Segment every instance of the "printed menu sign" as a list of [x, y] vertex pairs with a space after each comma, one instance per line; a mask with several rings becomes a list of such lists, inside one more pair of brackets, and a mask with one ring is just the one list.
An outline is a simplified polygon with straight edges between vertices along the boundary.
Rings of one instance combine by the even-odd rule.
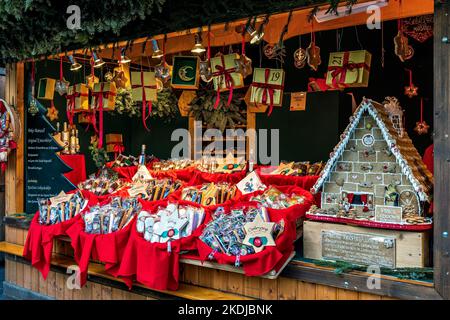
[[46, 118], [44, 108], [37, 102], [39, 110], [38, 114], [32, 115], [27, 112], [27, 121], [25, 143], [25, 208], [26, 213], [35, 213], [38, 209], [38, 199], [45, 198], [50, 198], [57, 195], [62, 191], [69, 191], [76, 188], [63, 174], [73, 170], [61, 160], [56, 153], [61, 150], [60, 146], [53, 140], [52, 134], [56, 131]]

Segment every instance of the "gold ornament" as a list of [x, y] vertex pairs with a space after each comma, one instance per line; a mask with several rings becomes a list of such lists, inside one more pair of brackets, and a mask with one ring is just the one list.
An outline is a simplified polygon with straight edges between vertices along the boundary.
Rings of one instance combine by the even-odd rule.
[[180, 68], [178, 72], [178, 75], [181, 80], [187, 82], [191, 81], [196, 77], [192, 76], [192, 77], [187, 76], [188, 72], [188, 70], [194, 70], [193, 67], [189, 66], [184, 66]]
[[59, 111], [56, 109], [54, 105], [50, 106], [52, 107], [47, 108], [47, 117], [52, 121], [58, 120], [59, 116], [58, 115]]
[[404, 94], [410, 98], [411, 98], [418, 95], [418, 87], [411, 83], [411, 85], [404, 88]]
[[302, 69], [306, 64], [307, 59], [307, 55], [305, 49], [301, 48], [298, 48], [294, 53], [294, 66], [299, 69]]
[[416, 122], [416, 127], [415, 125], [414, 131], [416, 131], [418, 135], [420, 135], [427, 134], [430, 127], [425, 121], [418, 121], [420, 122]]

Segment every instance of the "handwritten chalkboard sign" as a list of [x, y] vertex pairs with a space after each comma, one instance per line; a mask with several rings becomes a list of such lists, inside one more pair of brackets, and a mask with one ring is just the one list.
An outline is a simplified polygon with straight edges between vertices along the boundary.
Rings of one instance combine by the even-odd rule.
[[73, 170], [65, 164], [56, 153], [62, 149], [55, 141], [51, 135], [56, 131], [45, 116], [46, 109], [37, 101], [39, 112], [34, 115], [27, 113], [26, 134], [25, 173], [25, 179], [26, 183], [25, 190], [25, 209], [27, 213], [35, 213], [38, 209], [38, 199], [43, 198], [49, 198], [58, 194], [63, 190], [67, 192], [76, 188], [63, 174]]

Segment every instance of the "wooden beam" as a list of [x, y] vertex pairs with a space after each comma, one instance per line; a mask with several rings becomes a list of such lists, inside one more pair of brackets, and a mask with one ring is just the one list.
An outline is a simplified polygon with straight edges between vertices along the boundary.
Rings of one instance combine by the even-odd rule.
[[449, 77], [450, 71], [450, 32], [449, 15], [450, 11], [448, 2], [445, 4], [437, 4], [434, 17], [434, 171], [435, 178], [434, 195], [434, 268], [435, 282], [436, 290], [446, 299], [450, 299], [450, 279], [449, 275], [450, 269], [450, 203], [449, 199], [450, 191], [450, 129], [449, 125], [450, 121], [450, 81]]
[[5, 174], [5, 209], [6, 215], [21, 212], [23, 212], [24, 208], [24, 150], [25, 146], [24, 142], [25, 126], [25, 108], [24, 97], [25, 93], [24, 88], [24, 63], [21, 62], [14, 65], [8, 65], [7, 72], [7, 91], [5, 97], [8, 103], [15, 106], [19, 114], [22, 132], [21, 133], [19, 141], [17, 141], [17, 149], [12, 151], [9, 156], [8, 162]]
[[[408, 0], [408, 2], [394, 1], [390, 1], [386, 7], [381, 8], [381, 19], [384, 21], [433, 13], [433, 0]], [[208, 26], [203, 26], [174, 32], [165, 34], [153, 35], [152, 38], [161, 41], [165, 36], [167, 40], [166, 47], [166, 53], [169, 54], [190, 50], [194, 43], [194, 34], [200, 31], [205, 34], [208, 30]], [[215, 24], [210, 26], [210, 30], [212, 34], [211, 43], [212, 47], [241, 43], [241, 34], [236, 32], [234, 28], [247, 24], [248, 17], [226, 23], [227, 27], [225, 31], [225, 23]], [[311, 31], [311, 23], [309, 19], [312, 7], [308, 6], [297, 9], [293, 11], [290, 26], [284, 38], [288, 39], [303, 34], [309, 34]], [[359, 25], [365, 25], [369, 16], [364, 12], [336, 19], [321, 23], [314, 22], [314, 31], [324, 31]], [[265, 29], [264, 41], [271, 43], [275, 43], [279, 41], [279, 36], [287, 21], [288, 12], [271, 14], [269, 21]], [[102, 44], [97, 47], [100, 51], [100, 56], [110, 58], [112, 55], [112, 47], [126, 47], [128, 40], [115, 43]], [[147, 37], [133, 39], [133, 45], [127, 54], [129, 57], [134, 58], [142, 56], [142, 48], [138, 45], [148, 41]], [[70, 55], [86, 53], [86, 48], [66, 52]], [[264, 19], [266, 15], [261, 15], [255, 18], [258, 26]], [[144, 55], [149, 56], [152, 52], [151, 46], [147, 45]], [[58, 53], [47, 58], [59, 58], [67, 53]], [[203, 36], [203, 45], [207, 46], [207, 37]], [[327, 9], [329, 5], [325, 5], [318, 7], [321, 9]], [[246, 33], [246, 41], [250, 42], [250, 36]], [[358, 3], [363, 3], [371, 0], [359, 0]], [[115, 50], [117, 58], [120, 50]], [[342, 1], [344, 7], [348, 1]], [[88, 51], [86, 55], [91, 55]]]

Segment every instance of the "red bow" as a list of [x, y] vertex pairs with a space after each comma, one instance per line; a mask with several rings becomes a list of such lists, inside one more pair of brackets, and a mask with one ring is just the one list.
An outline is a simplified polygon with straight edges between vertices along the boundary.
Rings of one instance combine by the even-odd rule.
[[[125, 149], [123, 144], [122, 143], [110, 143], [112, 144], [114, 144], [113, 151], [115, 155], [115, 159], [117, 158], [118, 154], [121, 154]], [[109, 144], [111, 144], [109, 143], [107, 143]]]
[[[142, 88], [142, 116], [143, 124], [146, 130], [149, 131], [149, 130], [146, 123], [147, 119], [151, 116], [152, 108], [152, 101], [150, 100], [147, 101], [145, 90], [145, 88], [153, 89], [157, 89], [157, 85], [144, 85], [144, 74], [142, 70], [141, 72], [141, 84], [139, 85], [132, 85], [132, 88]], [[148, 105], [148, 115], [146, 115], [146, 108]]]
[[344, 52], [343, 61], [342, 66], [329, 66], [327, 71], [331, 71], [331, 73], [333, 80], [332, 79], [334, 88], [338, 88], [341, 86], [348, 86], [346, 85], [345, 84], [345, 79], [347, 72], [348, 71], [352, 71], [356, 69], [363, 68], [368, 70], [370, 69], [368, 65], [363, 62], [361, 63], [353, 63], [349, 62], [349, 58], [350, 54], [349, 52]]
[[261, 103], [263, 104], [267, 104], [267, 99], [269, 96], [269, 107], [268, 116], [270, 116], [272, 112], [273, 108], [273, 97], [276, 89], [277, 90], [283, 90], [284, 86], [280, 85], [272, 84], [269, 83], [270, 69], [266, 68], [265, 71], [265, 78], [264, 83], [252, 83], [251, 86], [263, 89], [262, 99]]
[[[227, 105], [228, 107], [231, 103], [233, 92], [233, 80], [231, 74], [233, 71], [234, 73], [236, 69], [235, 67], [227, 69], [226, 70], [225, 65], [224, 56], [222, 55], [220, 56], [221, 60], [221, 65], [216, 65], [214, 68], [218, 70], [211, 75], [214, 76], [224, 76], [225, 84], [226, 88], [230, 90], [229, 96], [228, 99]], [[217, 95], [214, 107], [216, 110], [218, 106], [220, 101], [220, 83], [218, 83], [217, 88]]]
[[67, 117], [69, 121], [70, 125], [73, 125], [73, 121], [74, 113], [76, 98], [83, 96], [84, 97], [88, 97], [88, 95], [89, 94], [85, 93], [76, 92], [75, 86], [73, 89], [73, 93], [72, 94], [68, 94], [66, 95], [67, 103], [67, 108], [66, 113], [67, 111]]
[[103, 98], [104, 98], [108, 99], [109, 95], [114, 96], [115, 96], [115, 93], [107, 91], [104, 92], [104, 83], [100, 83], [100, 91], [98, 92], [94, 92], [93, 95], [95, 99], [95, 104], [98, 105], [99, 111], [99, 136], [98, 147], [100, 150], [103, 146]]

